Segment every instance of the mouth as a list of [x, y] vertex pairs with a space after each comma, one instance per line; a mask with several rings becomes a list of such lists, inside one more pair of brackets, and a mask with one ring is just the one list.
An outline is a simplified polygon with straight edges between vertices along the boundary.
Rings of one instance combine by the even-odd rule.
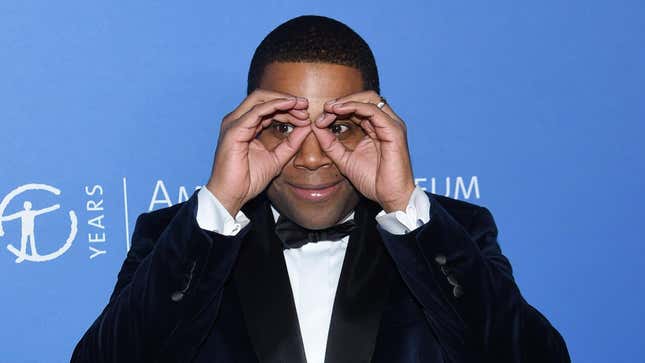
[[296, 196], [304, 200], [317, 202], [322, 201], [329, 199], [332, 195], [340, 189], [341, 184], [342, 180], [337, 182], [315, 185], [299, 185], [288, 183], [287, 184]]

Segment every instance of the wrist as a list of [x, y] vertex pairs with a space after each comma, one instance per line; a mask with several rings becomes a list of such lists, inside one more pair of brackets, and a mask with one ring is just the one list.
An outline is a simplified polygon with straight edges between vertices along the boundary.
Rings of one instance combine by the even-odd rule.
[[395, 200], [385, 202], [381, 203], [381, 206], [386, 213], [389, 213], [397, 211], [401, 211], [405, 212], [410, 201], [410, 199], [415, 188], [414, 184], [411, 188], [409, 187], [407, 191], [401, 194], [403, 196]]
[[220, 192], [225, 189], [224, 188], [217, 186], [209, 181], [205, 186], [208, 190], [220, 203], [229, 213], [233, 217], [237, 215], [243, 204], [242, 199], [232, 198]]

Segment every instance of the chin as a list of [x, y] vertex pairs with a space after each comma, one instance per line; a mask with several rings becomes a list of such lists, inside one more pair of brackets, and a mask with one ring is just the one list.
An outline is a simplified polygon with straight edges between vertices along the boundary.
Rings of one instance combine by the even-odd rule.
[[289, 186], [274, 180], [267, 190], [267, 196], [275, 208], [286, 217], [303, 227], [310, 229], [321, 229], [329, 227], [337, 223], [355, 208], [359, 200], [359, 195], [350, 183], [345, 181], [342, 186], [334, 196], [328, 200], [317, 202], [308, 201], [297, 197], [289, 190]]

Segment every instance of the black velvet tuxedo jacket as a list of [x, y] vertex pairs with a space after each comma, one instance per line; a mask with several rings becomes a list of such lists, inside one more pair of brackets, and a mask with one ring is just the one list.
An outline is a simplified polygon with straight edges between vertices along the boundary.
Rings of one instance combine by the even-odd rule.
[[[350, 236], [334, 303], [326, 352], [325, 363], [398, 362], [570, 362], [564, 340], [546, 318], [524, 300], [514, 281], [510, 264], [500, 251], [495, 222], [486, 208], [426, 192], [431, 202], [430, 222], [405, 235], [390, 234], [376, 223], [375, 216], [382, 209], [378, 204], [363, 198], [355, 210], [355, 219], [359, 227]], [[305, 362], [304, 350], [281, 244], [274, 232], [274, 220], [265, 192], [249, 202], [241, 209], [252, 221], [235, 236], [226, 236], [201, 229], [196, 222], [197, 196], [196, 191], [188, 201], [171, 207], [140, 215], [137, 220], [130, 249], [119, 273], [117, 282], [108, 304], [78, 343], [73, 353], [72, 362], [280, 362], [292, 363]]]

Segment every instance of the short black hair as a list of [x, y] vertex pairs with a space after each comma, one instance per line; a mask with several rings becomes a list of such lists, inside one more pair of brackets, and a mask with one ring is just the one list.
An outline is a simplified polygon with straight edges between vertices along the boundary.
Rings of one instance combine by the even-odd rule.
[[365, 90], [373, 90], [380, 94], [380, 87], [377, 66], [372, 52], [365, 40], [353, 30], [342, 22], [325, 16], [309, 15], [302, 15], [284, 22], [269, 33], [262, 41], [256, 49], [249, 68], [247, 83], [247, 95], [257, 88], [262, 78], [265, 67], [274, 62], [309, 62], [339, 64], [349, 66], [358, 69], [361, 73]]

